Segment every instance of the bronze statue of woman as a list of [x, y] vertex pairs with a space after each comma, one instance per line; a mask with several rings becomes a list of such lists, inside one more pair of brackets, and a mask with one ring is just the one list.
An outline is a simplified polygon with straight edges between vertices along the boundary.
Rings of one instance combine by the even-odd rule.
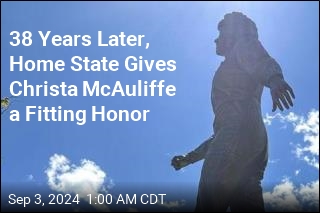
[[255, 23], [241, 12], [233, 12], [225, 15], [223, 20], [218, 24], [219, 36], [215, 41], [217, 55], [224, 56], [225, 60], [220, 65], [214, 76], [212, 83], [211, 100], [215, 117], [213, 125], [214, 134], [196, 149], [186, 155], [176, 156], [172, 159], [172, 166], [177, 170], [199, 160], [204, 159], [198, 191], [196, 212], [218, 212], [225, 211], [230, 207], [231, 211], [241, 211], [260, 212], [265, 211], [261, 184], [268, 159], [268, 142], [266, 129], [263, 120], [261, 110], [261, 98], [264, 87], [270, 88], [273, 104], [273, 112], [278, 108], [282, 111], [293, 105], [292, 99], [295, 97], [292, 89], [285, 80], [280, 66], [267, 52], [259, 40]]

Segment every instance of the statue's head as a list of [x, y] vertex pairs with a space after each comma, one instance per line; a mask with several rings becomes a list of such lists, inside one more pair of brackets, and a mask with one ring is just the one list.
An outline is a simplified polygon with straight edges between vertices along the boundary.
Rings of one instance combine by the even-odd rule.
[[220, 21], [218, 25], [219, 35], [219, 37], [215, 40], [216, 44], [216, 51], [217, 55], [226, 56], [228, 53], [237, 42], [238, 41], [245, 38], [250, 39], [258, 39], [258, 34], [256, 26], [254, 22], [249, 18], [243, 14], [239, 12], [233, 12], [225, 15], [223, 20]]

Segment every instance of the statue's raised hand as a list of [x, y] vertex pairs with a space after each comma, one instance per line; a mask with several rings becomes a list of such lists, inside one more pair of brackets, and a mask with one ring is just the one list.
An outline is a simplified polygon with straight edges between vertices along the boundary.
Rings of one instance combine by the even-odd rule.
[[275, 78], [277, 79], [273, 79], [270, 84], [270, 88], [273, 104], [272, 112], [276, 111], [277, 107], [278, 108], [282, 111], [284, 110], [284, 106], [287, 110], [288, 109], [293, 106], [293, 101], [291, 100], [295, 98], [295, 96], [293, 90], [286, 81], [281, 78]]

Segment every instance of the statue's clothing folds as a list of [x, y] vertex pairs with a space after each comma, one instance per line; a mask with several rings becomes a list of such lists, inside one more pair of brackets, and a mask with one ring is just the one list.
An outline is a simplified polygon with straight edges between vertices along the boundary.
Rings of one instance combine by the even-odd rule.
[[269, 55], [257, 39], [240, 39], [235, 45], [226, 58], [221, 64], [215, 74], [212, 84], [212, 91], [211, 95], [212, 105], [215, 116], [213, 127], [214, 135], [211, 140], [207, 140], [205, 145], [206, 149], [198, 149], [203, 152], [196, 152], [199, 156], [203, 156], [205, 160], [203, 165], [198, 192], [196, 211], [226, 211], [229, 205], [232, 211], [263, 211], [264, 208], [262, 194], [261, 182], [268, 159], [268, 152], [267, 135], [261, 112], [261, 106], [260, 102], [264, 86], [269, 87], [270, 80], [273, 78], [283, 78], [281, 69], [277, 62], [272, 58]]

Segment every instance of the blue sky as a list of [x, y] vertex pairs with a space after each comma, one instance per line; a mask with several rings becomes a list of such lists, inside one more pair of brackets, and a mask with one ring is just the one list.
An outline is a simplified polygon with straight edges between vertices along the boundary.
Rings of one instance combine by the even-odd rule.
[[[10, 82], [27, 80], [31, 84], [42, 84], [45, 80], [50, 85], [55, 84], [59, 85], [63, 80], [68, 85], [78, 85], [80, 93], [78, 97], [45, 97], [17, 96], [9, 109], [1, 120], [1, 154], [3, 159], [1, 177], [2, 186], [9, 183], [34, 182], [49, 186], [50, 178], [59, 174], [44, 172], [54, 168], [48, 162], [66, 158], [79, 169], [64, 171], [70, 174], [85, 172], [86, 165], [102, 172], [96, 183], [108, 183], [113, 182], [114, 188], [128, 184], [167, 184], [184, 183], [196, 194], [202, 163], [197, 163], [177, 172], [170, 165], [171, 158], [177, 154], [183, 154], [195, 148], [212, 133], [212, 123], [214, 116], [211, 109], [210, 93], [213, 74], [223, 58], [216, 55], [213, 41], [218, 35], [217, 24], [226, 12], [239, 11], [244, 13], [254, 20], [258, 28], [259, 38], [267, 50], [281, 65], [286, 79], [294, 89], [296, 97], [293, 108], [280, 114], [271, 112], [272, 106], [269, 89], [265, 89], [262, 99], [262, 111], [265, 118], [269, 136], [269, 162], [263, 182], [264, 191], [269, 200], [277, 199], [278, 186], [290, 199], [283, 198], [282, 203], [291, 202], [292, 195], [300, 205], [305, 187], [309, 187], [315, 203], [319, 204], [319, 193], [314, 193], [315, 186], [319, 188], [319, 151], [314, 139], [319, 139], [319, 6], [318, 2], [139, 2], [1, 2], [1, 96], [10, 96]], [[89, 116], [85, 125], [80, 126], [73, 122], [39, 122], [34, 119], [29, 122], [25, 121], [25, 106], [62, 106], [63, 109], [86, 110], [89, 115], [93, 105], [111, 110], [127, 109], [150, 110], [146, 122], [111, 122], [91, 121]], [[177, 90], [175, 96], [149, 97], [85, 97], [81, 96], [82, 81], [112, 84], [116, 81], [120, 81], [124, 84], [136, 84], [137, 80], [165, 80], [165, 85], [173, 84]], [[66, 62], [66, 69], [62, 72], [26, 72], [10, 71], [10, 56], [22, 56], [27, 60], [47, 59], [56, 60], [61, 59]], [[110, 60], [118, 60], [120, 64], [118, 72], [75, 72], [70, 69], [70, 57], [77, 56], [100, 60], [104, 56]], [[150, 60], [175, 60], [177, 68], [174, 72], [160, 72], [154, 69], [150, 72], [128, 72], [123, 65], [124, 59], [129, 56], [135, 56]], [[142, 47], [97, 47], [97, 31], [102, 31], [105, 36], [118, 34], [123, 31], [127, 35], [145, 35], [144, 42], [149, 42], [150, 46], [147, 50]], [[36, 31], [51, 31], [51, 34], [63, 35], [91, 35], [92, 46], [57, 47], [50, 44], [44, 48]], [[32, 31], [33, 44], [28, 47], [21, 46], [14, 47], [9, 44], [12, 39], [10, 31]], [[8, 118], [10, 110], [19, 110], [21, 114], [21, 122], [13, 122]], [[82, 158], [90, 161], [81, 165]]]

